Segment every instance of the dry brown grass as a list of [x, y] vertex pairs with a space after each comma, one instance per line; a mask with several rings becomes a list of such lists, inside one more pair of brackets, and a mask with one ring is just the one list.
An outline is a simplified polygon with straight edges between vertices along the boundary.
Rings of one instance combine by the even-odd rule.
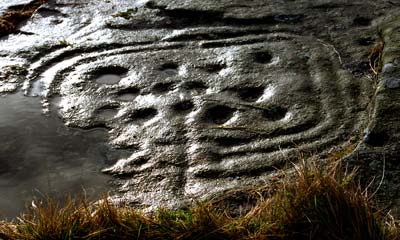
[[376, 77], [378, 77], [381, 71], [382, 67], [382, 57], [384, 46], [384, 42], [382, 41], [380, 42], [379, 42], [372, 48], [368, 57], [369, 62], [370, 70], [375, 76]]
[[44, 4], [47, 0], [37, 0], [31, 3], [20, 7], [16, 7], [7, 11], [1, 16], [0, 17], [0, 37], [5, 36], [11, 33], [13, 33], [17, 31], [17, 27], [22, 21], [26, 20], [32, 16], [32, 15], [40, 5]]
[[188, 239], [322, 239], [326, 240], [335, 239], [399, 239], [399, 222], [389, 215], [384, 216], [374, 209], [370, 199], [354, 181], [355, 171], [348, 173], [343, 173], [340, 161], [335, 161], [324, 168], [317, 159], [303, 162], [296, 166], [295, 177], [285, 176], [274, 185], [244, 191], [255, 200], [245, 211], [238, 214], [237, 210], [242, 204], [217, 199], [200, 202], [186, 209], [174, 210], [161, 209], [152, 214], [146, 214], [139, 210], [128, 206], [122, 207], [116, 207], [105, 199], [96, 204], [89, 204], [83, 200], [69, 199], [64, 206], [50, 200], [37, 206], [30, 207], [28, 211], [12, 222], [0, 222], [0, 238], [5, 239]]

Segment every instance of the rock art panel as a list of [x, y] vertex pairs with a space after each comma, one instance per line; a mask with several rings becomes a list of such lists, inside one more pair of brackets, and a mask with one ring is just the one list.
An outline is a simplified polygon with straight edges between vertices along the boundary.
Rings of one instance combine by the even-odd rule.
[[319, 153], [348, 144], [349, 139], [362, 133], [367, 120], [367, 101], [362, 93], [369, 83], [356, 79], [340, 67], [337, 53], [333, 47], [317, 39], [284, 32], [250, 34], [242, 32], [232, 37], [227, 30], [216, 29], [221, 33], [217, 39], [197, 39], [198, 33], [193, 36], [184, 31], [176, 33], [162, 41], [137, 44], [125, 44], [107, 48], [100, 52], [98, 48], [80, 50], [70, 46], [48, 53], [29, 67], [29, 80], [25, 87], [28, 94], [41, 95], [47, 105], [55, 96], [60, 98], [59, 111], [66, 124], [73, 127], [109, 129], [109, 140], [114, 147], [131, 150], [132, 156], [118, 160], [103, 172], [114, 175], [119, 190], [116, 196], [129, 201], [147, 205], [165, 204], [175, 206], [192, 197], [205, 196], [240, 186], [250, 186], [264, 183], [279, 170], [294, 161], [299, 152]]

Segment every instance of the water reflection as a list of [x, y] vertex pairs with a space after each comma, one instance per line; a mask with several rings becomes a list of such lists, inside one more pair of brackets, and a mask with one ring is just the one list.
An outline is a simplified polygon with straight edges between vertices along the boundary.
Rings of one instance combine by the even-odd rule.
[[31, 199], [32, 195], [47, 194], [59, 198], [63, 197], [67, 194], [81, 193], [83, 188], [88, 196], [93, 198], [99, 197], [101, 193], [108, 191], [110, 177], [101, 173], [100, 169], [112, 163], [119, 153], [113, 151], [106, 143], [106, 131], [100, 130], [82, 131], [82, 130], [66, 128], [60, 119], [54, 114], [46, 116], [42, 113], [39, 98], [26, 97], [19, 93], [6, 96], [0, 98], [0, 217], [12, 218], [17, 216], [27, 202]]

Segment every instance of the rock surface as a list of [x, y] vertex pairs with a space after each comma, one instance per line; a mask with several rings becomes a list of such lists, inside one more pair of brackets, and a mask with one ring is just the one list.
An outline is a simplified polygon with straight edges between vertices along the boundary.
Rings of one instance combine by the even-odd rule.
[[[399, 148], [399, 65], [400, 22], [395, 20], [400, 5], [394, 1], [364, 1], [301, 0], [203, 1], [178, 0], [96, 1], [51, 0], [35, 12], [30, 20], [20, 26], [20, 33], [0, 39], [0, 91], [4, 93], [21, 89], [28, 95], [41, 96], [44, 109], [48, 109], [54, 98], [61, 99], [58, 105], [60, 116], [68, 126], [88, 129], [101, 127], [109, 130], [109, 141], [114, 147], [131, 150], [131, 157], [117, 160], [103, 171], [115, 177], [115, 198], [147, 206], [178, 206], [194, 197], [204, 197], [238, 187], [266, 184], [281, 169], [288, 167], [303, 154], [318, 153], [323, 160], [331, 152], [352, 148], [356, 149], [345, 159], [353, 166], [360, 166], [365, 182], [385, 174], [378, 193], [399, 206], [398, 152]], [[382, 74], [378, 79], [371, 73], [369, 59], [372, 48], [384, 44]]]

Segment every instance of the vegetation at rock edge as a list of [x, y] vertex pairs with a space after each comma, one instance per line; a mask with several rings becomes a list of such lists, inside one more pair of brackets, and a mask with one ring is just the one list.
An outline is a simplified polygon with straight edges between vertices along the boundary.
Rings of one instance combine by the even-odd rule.
[[38, 8], [48, 0], [37, 0], [28, 4], [22, 5], [13, 6], [0, 16], [0, 37], [8, 35], [8, 34], [17, 32], [18, 25], [24, 21], [30, 18], [32, 15], [36, 10]]
[[0, 221], [0, 239], [150, 239], [325, 239], [400, 239], [400, 223], [389, 214], [384, 214], [374, 207], [370, 195], [356, 183], [356, 171], [346, 172], [337, 160], [324, 167], [320, 161], [307, 159], [294, 166], [292, 174], [284, 173], [267, 186], [256, 188], [233, 191], [217, 198], [200, 201], [185, 209], [171, 210], [163, 208], [151, 213], [146, 213], [140, 209], [127, 206], [116, 206], [106, 198], [95, 203], [89, 203], [84, 200], [70, 199], [63, 205], [49, 199], [41, 203], [33, 204], [14, 221]]

